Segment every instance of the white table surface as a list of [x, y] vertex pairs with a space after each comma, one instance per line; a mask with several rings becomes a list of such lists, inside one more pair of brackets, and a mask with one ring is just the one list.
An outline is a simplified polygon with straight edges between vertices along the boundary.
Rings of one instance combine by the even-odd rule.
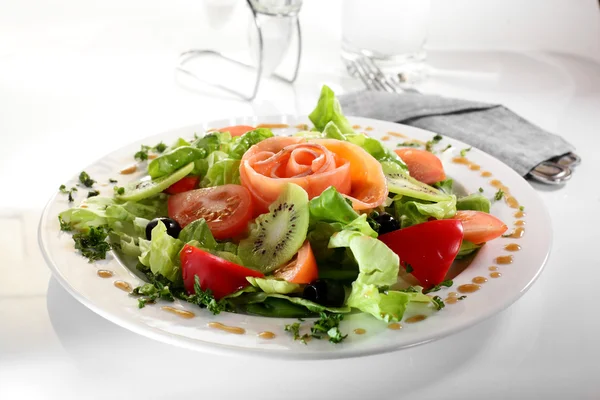
[[[534, 185], [551, 213], [555, 242], [545, 271], [529, 292], [507, 310], [478, 325], [440, 341], [396, 353], [358, 359], [320, 362], [289, 362], [221, 357], [187, 351], [147, 339], [106, 321], [71, 298], [51, 276], [37, 246], [37, 225], [44, 203], [63, 181], [97, 158], [122, 145], [168, 129], [231, 116], [310, 112], [322, 83], [328, 84], [341, 93], [362, 87], [346, 76], [338, 57], [339, 39], [338, 2], [307, 1], [301, 14], [306, 38], [300, 76], [294, 87], [267, 82], [254, 103], [218, 98], [187, 90], [173, 73], [176, 54], [194, 45], [213, 45], [221, 39], [201, 35], [206, 21], [202, 2], [119, 1], [93, 2], [65, 0], [46, 3], [31, 1], [0, 1], [0, 180], [2, 187], [0, 209], [0, 399], [101, 398], [228, 398], [299, 399], [325, 398], [522, 399], [599, 398], [600, 323], [595, 292], [600, 278], [599, 232], [600, 185], [595, 183], [600, 169], [596, 163], [600, 142], [600, 16], [594, 0], [484, 1], [469, 9], [467, 0], [451, 2], [434, 1], [430, 60], [439, 72], [422, 89], [427, 92], [505, 104], [526, 118], [574, 143], [583, 162], [565, 187]], [[325, 23], [322, 15], [331, 15], [331, 23]]]

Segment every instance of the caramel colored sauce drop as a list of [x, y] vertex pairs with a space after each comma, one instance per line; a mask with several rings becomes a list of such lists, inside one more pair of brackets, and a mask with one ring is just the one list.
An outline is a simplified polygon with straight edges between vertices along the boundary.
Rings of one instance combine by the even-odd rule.
[[137, 171], [137, 165], [135, 164], [133, 164], [121, 170], [120, 173], [125, 175], [130, 174], [131, 174]]
[[416, 323], [424, 320], [428, 317], [427, 316], [420, 314], [419, 315], [415, 315], [406, 319], [405, 322], [406, 323]]
[[119, 280], [114, 282], [114, 286], [122, 290], [127, 292], [131, 292], [132, 288], [130, 284], [124, 281], [121, 281]]
[[109, 278], [113, 276], [114, 275], [113, 271], [107, 270], [98, 270], [97, 273], [98, 276], [102, 278]]
[[507, 255], [505, 256], [500, 256], [495, 259], [495, 262], [498, 264], [511, 264], [513, 261], [513, 256], [511, 255]]
[[361, 335], [366, 333], [366, 330], [362, 328], [355, 328], [353, 332], [358, 335]]
[[279, 124], [275, 123], [277, 124], [261, 124], [257, 125], [257, 128], [263, 128], [276, 129], [280, 129], [289, 128], [289, 125], [287, 124]]
[[221, 323], [217, 322], [210, 322], [209, 324], [208, 322], [208, 327], [225, 331], [230, 333], [237, 334], [245, 334], [245, 330], [243, 328], [232, 326], [225, 325]]
[[525, 212], [520, 210], [514, 213], [514, 215], [515, 218], [521, 218], [525, 216], [527, 214], [523, 213]]
[[493, 278], [499, 278], [503, 275], [499, 272], [492, 272], [491, 274], [490, 272], [490, 277]]
[[481, 171], [481, 176], [484, 177], [491, 177], [492, 175], [492, 173], [488, 171], [483, 171], [482, 173]]
[[464, 157], [454, 157], [453, 159], [452, 157], [452, 162], [459, 164], [461, 164], [468, 165], [469, 163], [468, 159]]
[[169, 312], [183, 318], [190, 319], [192, 318], [196, 315], [190, 311], [182, 310], [169, 306], [164, 306], [160, 308], [165, 311]]
[[491, 266], [487, 269], [490, 271], [497, 271], [498, 269], [498, 267], [496, 266]]
[[482, 284], [487, 282], [487, 278], [486, 278], [482, 276], [478, 276], [472, 279], [472, 281], [473, 283], [478, 284]]
[[258, 338], [259, 337], [262, 339], [273, 339], [277, 336], [272, 332], [268, 331], [263, 331], [258, 334]]
[[390, 132], [392, 131], [386, 133], [388, 134], [388, 135], [400, 138], [406, 138], [407, 136], [401, 133], [395, 132]]
[[521, 248], [521, 246], [515, 243], [511, 243], [504, 246], [504, 249], [508, 251], [519, 251]]
[[470, 163], [469, 168], [474, 171], [480, 170], [481, 167], [479, 165], [475, 164], [471, 164]]
[[506, 199], [506, 203], [510, 206], [508, 207], [515, 208], [513, 209], [519, 208], [519, 204], [517, 200], [512, 196], [506, 196], [505, 201]]
[[458, 287], [458, 291], [461, 293], [472, 293], [478, 291], [480, 288], [480, 286], [476, 284], [463, 284]]
[[508, 236], [507, 237], [516, 239], [521, 238], [524, 236], [524, 228], [520, 227], [516, 229]]

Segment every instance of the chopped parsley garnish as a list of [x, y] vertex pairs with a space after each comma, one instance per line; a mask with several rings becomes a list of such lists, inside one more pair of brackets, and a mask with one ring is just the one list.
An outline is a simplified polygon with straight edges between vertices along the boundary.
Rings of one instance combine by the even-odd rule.
[[300, 330], [301, 324], [298, 322], [291, 324], [286, 324], [284, 328], [285, 331], [288, 332], [292, 333], [294, 341], [295, 340], [299, 340], [304, 344], [306, 345], [308, 340], [310, 339], [310, 335], [306, 334], [305, 334], [301, 336], [300, 334]]
[[505, 193], [504, 192], [502, 189], [497, 189], [499, 190], [495, 193], [494, 198], [497, 201], [501, 200], [504, 196]]
[[73, 235], [73, 239], [75, 243], [75, 249], [80, 250], [83, 256], [89, 259], [89, 262], [106, 258], [106, 253], [111, 249], [111, 245], [106, 240], [110, 229], [105, 224], [97, 227], [90, 227], [89, 231], [85, 232], [80, 232]]
[[415, 142], [403, 142], [398, 144], [397, 147], [420, 147], [421, 145], [419, 143]]
[[444, 308], [445, 307], [445, 303], [444, 302], [440, 296], [435, 296], [433, 297], [432, 298], [432, 302], [434, 306], [437, 310], [440, 310]]
[[167, 146], [162, 142], [161, 142], [154, 146], [152, 150], [158, 153], [162, 153], [166, 150]]
[[471, 149], [471, 147], [463, 149], [460, 151], [460, 155], [461, 157], [465, 157], [467, 152], [469, 152]]
[[121, 195], [123, 195], [125, 192], [125, 188], [123, 187], [118, 187], [116, 186], [113, 188], [115, 193]]
[[194, 278], [195, 282], [194, 285], [194, 289], [195, 293], [191, 295], [185, 297], [185, 300], [189, 302], [197, 305], [201, 307], [205, 307], [211, 312], [216, 315], [225, 310], [225, 305], [217, 302], [212, 293], [211, 289], [203, 290], [200, 285], [199, 278], [197, 275]]
[[450, 287], [453, 285], [453, 281], [451, 280], [445, 280], [439, 284], [432, 287], [433, 288], [423, 290], [424, 295], [425, 294], [438, 291], [442, 288], [440, 287]]
[[463, 300], [467, 298], [467, 296], [465, 295], [463, 295], [459, 297], [458, 296], [458, 300]]
[[60, 229], [63, 231], [72, 231], [73, 229], [72, 224], [69, 222], [65, 222], [59, 214], [58, 218], [60, 226]]
[[443, 140], [443, 138], [441, 135], [437, 135], [437, 134], [429, 141], [427, 141], [425, 147], [426, 151], [432, 152], [433, 150], [433, 146]]
[[519, 210], [522, 211], [524, 211], [525, 207], [523, 206], [519, 206]]
[[82, 171], [79, 176], [79, 180], [84, 186], [89, 188], [93, 186], [93, 185], [96, 181], [91, 178], [85, 171]]
[[481, 193], [485, 192], [483, 191], [485, 190], [481, 187], [479, 187], [478, 191]]
[[101, 193], [100, 192], [99, 190], [93, 190], [89, 191], [87, 196], [88, 198], [97, 196]]
[[60, 184], [59, 190], [61, 193], [68, 194], [68, 201], [70, 202], [74, 202], [73, 193], [74, 192], [78, 191], [76, 187], [71, 187], [71, 189], [67, 190], [65, 185], [63, 183], [61, 186]]
[[405, 265], [405, 269], [407, 273], [411, 273], [415, 270], [414, 269], [410, 264], [406, 263]]
[[110, 178], [109, 181], [109, 183], [117, 183], [118, 181], [116, 179]]
[[444, 152], [451, 148], [452, 146], [453, 145], [449, 144], [441, 151]]
[[322, 335], [327, 334], [330, 342], [335, 343], [339, 343], [345, 339], [349, 335], [343, 335], [339, 329], [339, 325], [341, 320], [343, 320], [343, 314], [339, 314], [322, 312], [321, 311], [319, 320], [315, 321], [311, 329], [311, 336], [315, 338], [321, 339]]
[[154, 281], [153, 283], [148, 283], [137, 287], [132, 290], [132, 295], [144, 296], [138, 299], [138, 307], [141, 308], [145, 307], [146, 304], [153, 304], [159, 299], [170, 301], [174, 301], [174, 296], [171, 292], [169, 286], [162, 283], [158, 281]]
[[150, 147], [145, 145], [141, 145], [141, 147], [140, 151], [136, 152], [134, 155], [134, 159], [141, 161], [144, 161], [148, 159], [148, 152], [150, 149]]

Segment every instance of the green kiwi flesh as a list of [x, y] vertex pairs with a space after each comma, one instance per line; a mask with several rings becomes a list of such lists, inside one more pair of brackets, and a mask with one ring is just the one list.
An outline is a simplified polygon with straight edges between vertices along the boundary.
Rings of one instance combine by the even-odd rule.
[[269, 273], [290, 260], [298, 251], [306, 239], [309, 221], [308, 195], [304, 189], [297, 185], [290, 183], [275, 202], [270, 205], [269, 212], [261, 215], [257, 218], [251, 227], [249, 236], [240, 242], [238, 250], [238, 255], [245, 266], [258, 270], [264, 273]]
[[448, 199], [449, 195], [443, 193], [437, 189], [429, 185], [423, 183], [411, 177], [403, 171], [398, 170], [393, 172], [384, 171], [388, 186], [388, 191], [394, 193], [418, 199], [435, 202], [443, 201]]

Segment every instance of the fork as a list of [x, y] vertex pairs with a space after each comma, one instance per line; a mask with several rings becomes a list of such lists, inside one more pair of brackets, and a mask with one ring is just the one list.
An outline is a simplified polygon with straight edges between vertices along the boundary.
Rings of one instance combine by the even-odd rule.
[[398, 92], [403, 90], [393, 83], [394, 82], [386, 76], [370, 57], [360, 56], [350, 60], [345, 60], [347, 71], [354, 76], [358, 75], [368, 89], [377, 91]]

